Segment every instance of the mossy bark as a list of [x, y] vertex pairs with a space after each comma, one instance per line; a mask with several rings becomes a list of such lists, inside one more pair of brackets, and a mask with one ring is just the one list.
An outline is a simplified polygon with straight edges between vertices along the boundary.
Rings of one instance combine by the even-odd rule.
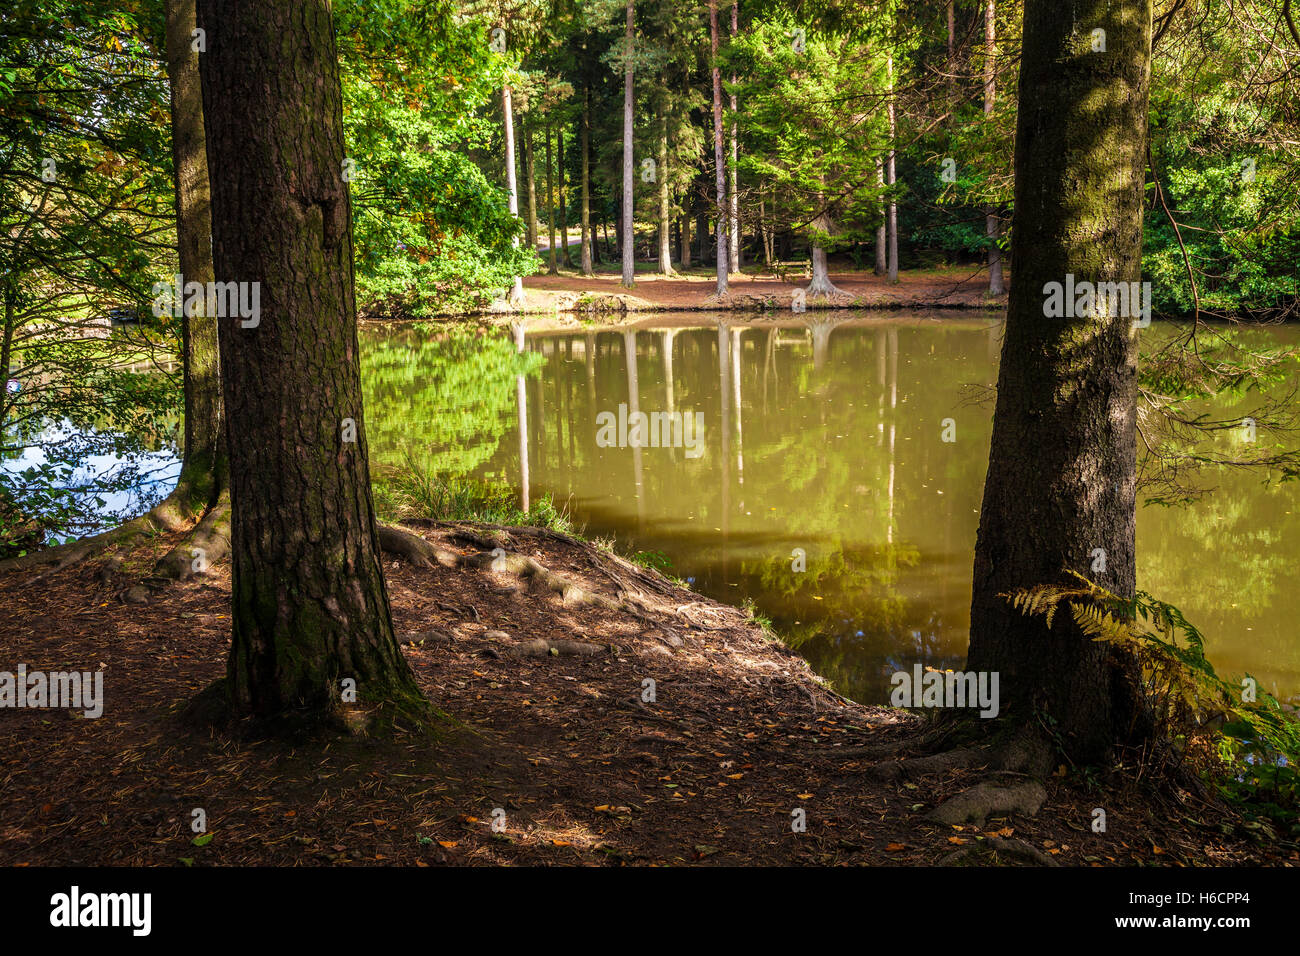
[[[1086, 574], [1123, 597], [1135, 589], [1136, 343], [1131, 317], [1100, 315], [1048, 319], [1044, 313], [1045, 283], [1067, 280], [1133, 282], [1140, 278], [1152, 10], [1150, 0], [1026, 0], [1015, 165], [1015, 221], [1011, 255], [1017, 266], [1010, 294], [990, 455], [976, 546], [969, 669], [1000, 672], [1003, 710], [1025, 720], [1037, 706], [1050, 713], [1075, 759], [1100, 760], [1141, 722], [1132, 664], [1058, 616], [1052, 629], [1013, 610], [1002, 594], [1063, 579], [1063, 568]], [[1105, 30], [1105, 51], [1093, 51], [1093, 30]], [[1098, 548], [1105, 551], [1105, 573], [1092, 571]]]
[[[198, 52], [192, 44], [196, 21], [194, 0], [168, 0], [166, 7], [166, 55], [171, 100], [173, 153], [179, 265], [185, 282], [209, 283], [213, 280], [211, 206]], [[183, 466], [171, 502], [186, 515], [200, 514], [215, 502], [223, 487], [227, 469], [216, 321], [201, 308], [182, 318], [182, 359], [184, 398]]]
[[222, 380], [230, 439], [232, 591], [232, 646], [228, 662], [228, 692], [236, 711], [274, 723], [333, 723], [347, 711], [341, 682], [354, 679], [358, 706], [364, 711], [425, 715], [428, 708], [394, 638], [371, 496], [359, 374], [350, 196], [342, 175], [344, 159], [340, 78], [328, 0], [198, 0], [198, 22], [207, 30], [207, 51], [200, 60], [212, 192], [214, 265], [218, 281], [260, 283], [260, 315], [254, 328], [233, 317], [219, 320]]

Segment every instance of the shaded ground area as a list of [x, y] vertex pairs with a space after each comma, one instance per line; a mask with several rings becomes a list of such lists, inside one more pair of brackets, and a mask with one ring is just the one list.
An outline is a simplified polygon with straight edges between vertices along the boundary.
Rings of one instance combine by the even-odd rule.
[[[1297, 863], [1298, 853], [1234, 825], [1221, 810], [1182, 793], [1155, 801], [1123, 780], [1090, 793], [1062, 768], [1036, 818], [1009, 813], [977, 825], [939, 826], [924, 815], [973, 776], [972, 770], [912, 781], [852, 751], [916, 732], [922, 718], [847, 702], [819, 684], [800, 659], [764, 635], [741, 611], [710, 601], [588, 545], [544, 531], [497, 531], [494, 539], [603, 601], [570, 603], [536, 578], [487, 569], [385, 562], [395, 620], [422, 689], [459, 723], [436, 741], [351, 739], [296, 747], [189, 730], [175, 716], [182, 704], [223, 673], [230, 625], [228, 566], [153, 593], [145, 604], [125, 603], [125, 597], [173, 542], [164, 535], [129, 553], [119, 572], [100, 560], [70, 567], [32, 587], [29, 573], [0, 576], [0, 668], [104, 670], [105, 712], [98, 720], [51, 710], [0, 710], [0, 864], [270, 865], [619, 864], [933, 864], [967, 848], [966, 863], [1023, 863], [1027, 846], [1048, 862], [1075, 864]], [[483, 528], [431, 523], [413, 529], [447, 551], [480, 552]], [[190, 823], [196, 807], [205, 811], [211, 841], [195, 847]], [[1107, 833], [1090, 831], [1094, 806], [1107, 808]], [[791, 830], [796, 808], [806, 815], [806, 833]], [[642, 700], [652, 679], [655, 700]]]
[[[669, 278], [650, 272], [638, 272], [634, 289], [623, 289], [618, 271], [599, 271], [591, 278], [574, 271], [564, 270], [558, 275], [541, 274], [524, 278], [526, 312], [685, 310], [753, 309], [790, 310], [795, 290], [806, 287], [809, 281], [796, 266], [778, 275], [747, 267], [747, 272], [730, 277], [728, 295], [720, 300], [716, 295], [716, 277], [712, 270], [696, 269]], [[990, 298], [987, 294], [987, 273], [971, 266], [901, 273], [896, 284], [869, 271], [830, 272], [830, 279], [845, 295], [829, 299], [808, 300], [809, 307], [924, 309], [1005, 307], [1006, 295]]]

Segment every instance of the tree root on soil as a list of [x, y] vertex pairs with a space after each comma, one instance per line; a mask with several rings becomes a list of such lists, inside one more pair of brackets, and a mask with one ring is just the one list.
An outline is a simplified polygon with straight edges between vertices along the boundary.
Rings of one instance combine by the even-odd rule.
[[[963, 746], [900, 760], [886, 759], [901, 750], [927, 749], [958, 732], [959, 724], [937, 726], [918, 739], [902, 739], [876, 747], [853, 748], [853, 755], [882, 757], [864, 771], [870, 778], [887, 783], [911, 782], [921, 778], [966, 770], [978, 770], [978, 779], [969, 787], [937, 806], [927, 817], [931, 821], [944, 824], [984, 823], [989, 815], [1014, 812], [1033, 817], [1047, 797], [1043, 783], [1052, 765], [1053, 752], [1049, 741], [1035, 727], [1022, 727], [998, 744]], [[829, 751], [825, 755], [849, 756], [850, 751]]]
[[[93, 558], [113, 547], [129, 545], [141, 537], [182, 531], [194, 518], [179, 502], [189, 493], [187, 487], [170, 496], [146, 513], [113, 529], [66, 544], [0, 561], [0, 572], [33, 568], [44, 569], [29, 580], [35, 584], [68, 567]], [[205, 509], [184, 539], [156, 563], [152, 575], [143, 581], [150, 588], [159, 588], [203, 571], [228, 553], [230, 545], [230, 504], [228, 491], [223, 491], [212, 506]], [[110, 584], [122, 566], [122, 559], [114, 557], [99, 572], [101, 582]]]

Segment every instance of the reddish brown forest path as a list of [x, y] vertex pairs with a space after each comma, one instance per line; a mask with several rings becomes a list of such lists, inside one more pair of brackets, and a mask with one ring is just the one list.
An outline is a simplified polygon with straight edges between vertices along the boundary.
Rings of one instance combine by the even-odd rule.
[[[796, 274], [787, 274], [787, 280], [755, 271], [733, 275], [729, 280], [729, 301], [720, 303], [716, 298], [716, 277], [710, 270], [692, 269], [688, 274], [666, 277], [650, 272], [638, 272], [634, 289], [623, 289], [617, 272], [599, 271], [590, 278], [568, 269], [555, 276], [544, 273], [524, 278], [527, 310], [565, 311], [584, 297], [623, 297], [629, 310], [685, 310], [726, 308], [788, 308], [794, 291], [808, 284]], [[1005, 306], [1006, 296], [991, 298], [987, 295], [987, 276], [975, 266], [902, 272], [896, 284], [867, 271], [832, 271], [830, 280], [847, 295], [839, 304], [845, 307], [876, 308], [996, 308]]]

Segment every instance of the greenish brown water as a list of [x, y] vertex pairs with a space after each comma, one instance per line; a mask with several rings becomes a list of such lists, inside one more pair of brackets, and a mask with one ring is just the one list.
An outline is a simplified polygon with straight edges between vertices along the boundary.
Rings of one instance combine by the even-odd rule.
[[[987, 319], [836, 314], [829, 323], [748, 324], [687, 328], [649, 322], [630, 330], [528, 336], [536, 367], [520, 389], [512, 346], [505, 341], [452, 351], [418, 331], [369, 331], [363, 338], [368, 431], [372, 457], [382, 466], [413, 462], [446, 475], [521, 482], [519, 424], [522, 394], [530, 496], [552, 493], [589, 536], [616, 535], [623, 546], [661, 556], [698, 591], [737, 605], [750, 598], [783, 637], [841, 690], [861, 701], [887, 703], [890, 674], [918, 662], [937, 667], [961, 667], [967, 643], [973, 549], [988, 451], [1001, 324]], [[1197, 476], [1213, 492], [1190, 506], [1142, 506], [1138, 518], [1139, 587], [1180, 607], [1206, 636], [1209, 655], [1222, 675], [1251, 674], [1284, 699], [1300, 695], [1300, 590], [1293, 567], [1300, 556], [1299, 484], [1269, 482], [1259, 473], [1213, 469]], [[618, 415], [621, 404], [633, 413], [699, 413], [699, 447], [602, 447], [599, 413]], [[1275, 327], [1248, 332], [1257, 344], [1297, 344], [1300, 329]], [[1252, 399], [1248, 396], [1217, 402], [1219, 416], [1249, 415]]]

